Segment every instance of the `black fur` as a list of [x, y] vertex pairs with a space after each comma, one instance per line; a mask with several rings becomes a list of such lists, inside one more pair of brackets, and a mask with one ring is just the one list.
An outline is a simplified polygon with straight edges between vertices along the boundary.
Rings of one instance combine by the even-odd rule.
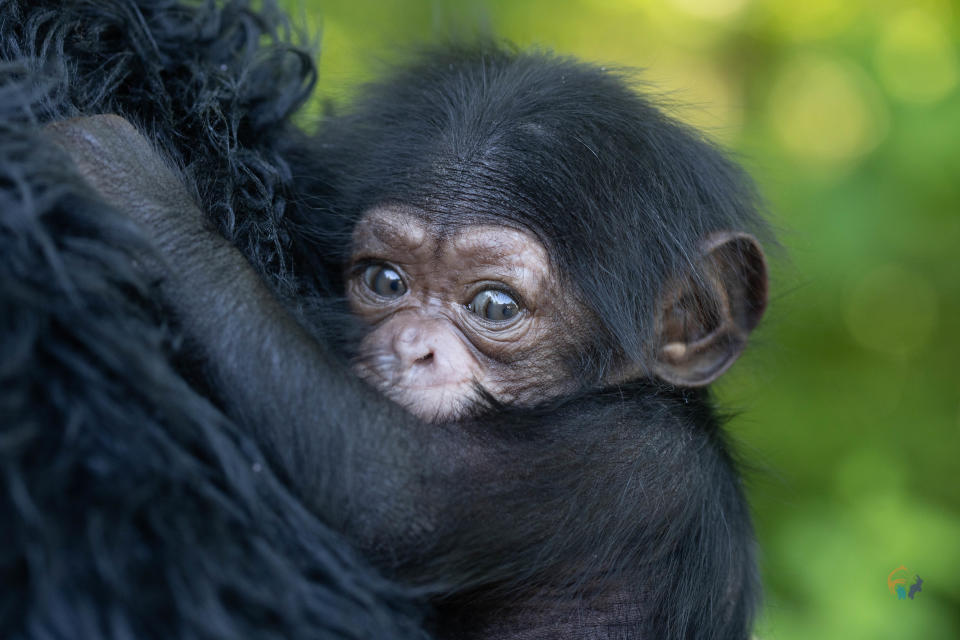
[[[0, 291], [4, 328], [0, 374], [0, 490], [0, 569], [8, 589], [0, 603], [2, 637], [322, 637], [417, 637], [423, 628], [406, 592], [375, 575], [328, 526], [347, 533], [384, 570], [424, 588], [437, 608], [427, 625], [436, 635], [496, 637], [747, 638], [758, 593], [750, 521], [734, 465], [706, 393], [665, 388], [651, 380], [586, 392], [533, 410], [499, 408], [495, 420], [424, 426], [391, 410], [326, 361], [284, 358], [286, 379], [267, 370], [236, 388], [272, 392], [221, 394], [223, 414], [197, 391], [206, 381], [184, 380], [177, 332], [164, 324], [154, 290], [135, 266], [146, 250], [137, 230], [88, 191], [38, 130], [45, 121], [112, 111], [132, 121], [181, 168], [200, 205], [285, 300], [304, 292], [322, 301], [338, 291], [343, 241], [363, 208], [380, 201], [419, 203], [455, 225], [461, 215], [513, 221], [541, 235], [557, 263], [596, 309], [600, 336], [579, 364], [586, 382], [600, 381], [616, 359], [645, 363], [655, 293], [671, 275], [695, 266], [696, 243], [705, 231], [734, 228], [762, 233], [748, 181], [712, 148], [625, 88], [622, 79], [572, 61], [490, 47], [440, 50], [366, 91], [354, 111], [330, 121], [318, 140], [306, 139], [287, 120], [309, 93], [314, 71], [307, 54], [290, 44], [282, 15], [241, 2], [180, 4], [171, 0], [23, 1], [0, 2], [0, 245]], [[296, 405], [306, 390], [327, 394], [322, 415]]]
[[284, 27], [278, 15], [250, 10], [240, 1], [219, 7], [159, 1], [45, 2], [0, 2], [0, 465], [0, 638], [361, 638], [420, 637], [418, 614], [404, 593], [379, 577], [275, 479], [253, 443], [186, 383], [170, 364], [177, 348], [133, 262], [147, 249], [138, 229], [104, 205], [72, 173], [68, 159], [46, 140], [38, 127], [49, 120], [88, 113], [119, 112], [139, 123], [196, 178], [194, 186], [233, 239], [257, 262], [283, 272], [276, 221], [284, 206], [276, 186], [288, 173], [271, 148], [290, 110], [303, 99], [313, 74], [308, 58], [276, 35]]

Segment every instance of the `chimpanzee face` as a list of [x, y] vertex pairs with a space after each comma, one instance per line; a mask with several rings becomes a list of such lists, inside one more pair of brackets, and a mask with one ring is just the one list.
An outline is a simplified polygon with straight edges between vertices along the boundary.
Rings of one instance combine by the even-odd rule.
[[492, 224], [478, 224], [444, 231], [411, 208], [392, 206], [370, 210], [355, 228], [347, 289], [351, 307], [372, 328], [362, 341], [357, 366], [360, 374], [417, 415], [429, 419], [458, 418], [470, 412], [485, 393], [502, 404], [529, 404], [571, 390], [572, 381], [563, 357], [579, 335], [580, 304], [569, 290], [564, 290], [553, 273], [546, 249], [531, 233]]

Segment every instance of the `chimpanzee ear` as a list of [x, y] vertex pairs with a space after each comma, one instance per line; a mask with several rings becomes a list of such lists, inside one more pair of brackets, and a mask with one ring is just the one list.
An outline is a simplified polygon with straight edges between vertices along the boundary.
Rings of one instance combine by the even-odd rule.
[[653, 370], [662, 379], [677, 386], [695, 387], [707, 385], [727, 370], [738, 357], [745, 346], [750, 333], [757, 325], [766, 307], [768, 288], [766, 263], [762, 249], [753, 237], [745, 233], [719, 232], [709, 236], [702, 245], [700, 274], [686, 276], [669, 287], [662, 301], [657, 328], [657, 350]]

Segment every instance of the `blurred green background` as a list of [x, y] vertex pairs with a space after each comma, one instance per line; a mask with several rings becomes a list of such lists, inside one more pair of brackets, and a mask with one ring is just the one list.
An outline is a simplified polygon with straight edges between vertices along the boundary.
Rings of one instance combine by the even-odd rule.
[[[747, 475], [760, 543], [767, 598], [756, 633], [762, 639], [960, 639], [960, 632], [960, 226], [960, 7], [946, 0], [803, 0], [623, 0], [446, 2], [425, 0], [288, 0], [296, 20], [322, 36], [320, 97], [340, 101], [403, 44], [485, 29], [521, 45], [538, 45], [598, 63], [637, 67], [678, 117], [698, 126], [735, 153], [757, 179], [786, 249], [775, 257], [772, 307], [752, 347], [718, 388], [722, 403], [741, 412], [729, 427], [754, 470]], [[888, 574], [903, 564], [902, 578], [923, 577], [923, 591], [913, 600], [898, 601], [888, 588]]]

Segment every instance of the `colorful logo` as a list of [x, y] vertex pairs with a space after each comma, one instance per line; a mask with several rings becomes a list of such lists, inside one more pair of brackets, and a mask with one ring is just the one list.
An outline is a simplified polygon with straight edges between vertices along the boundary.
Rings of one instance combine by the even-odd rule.
[[909, 593], [906, 588], [907, 578], [909, 571], [905, 566], [902, 565], [892, 571], [888, 576], [888, 587], [892, 595], [896, 594], [898, 600], [903, 600], [907, 598], [914, 599], [915, 595], [921, 591], [923, 580], [917, 575], [914, 576], [915, 582], [909, 586]]

